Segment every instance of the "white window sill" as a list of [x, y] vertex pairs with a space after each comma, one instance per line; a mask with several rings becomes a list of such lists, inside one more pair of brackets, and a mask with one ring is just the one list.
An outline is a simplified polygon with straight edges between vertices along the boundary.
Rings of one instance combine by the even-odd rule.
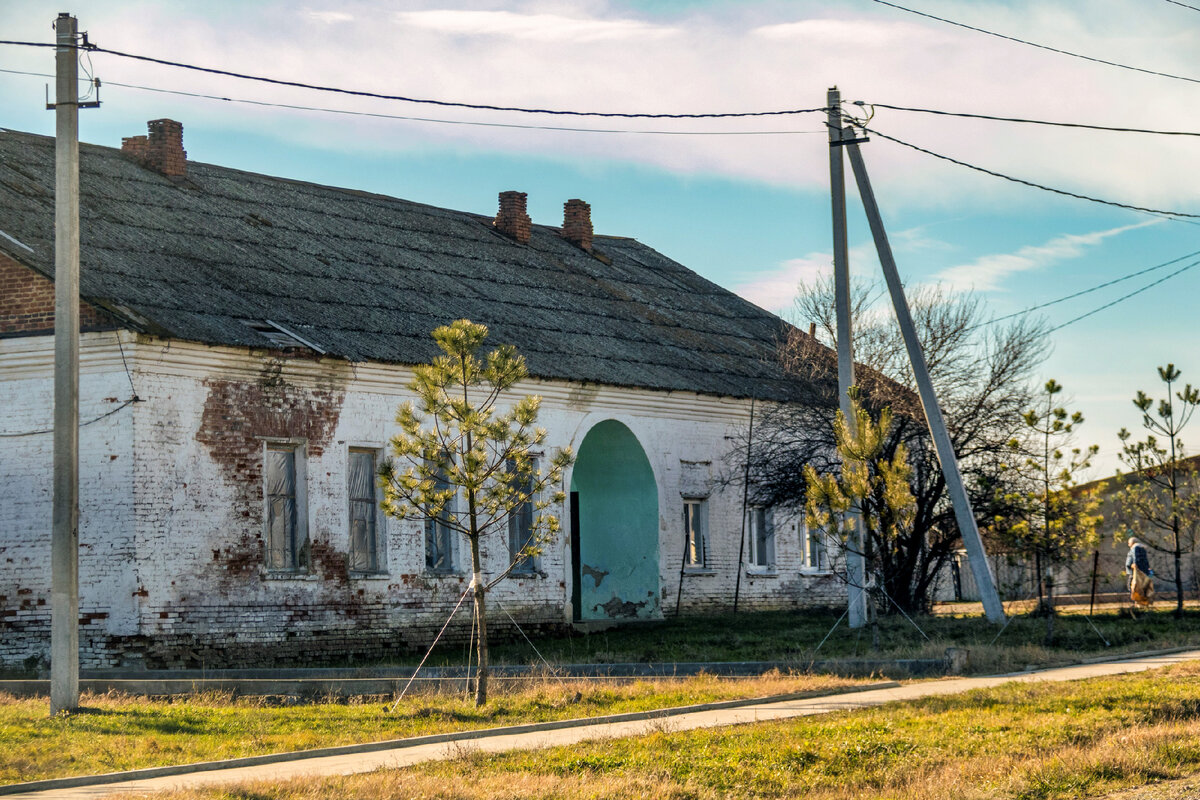
[[715, 569], [703, 567], [688, 567], [684, 569], [684, 574], [688, 576], [712, 576], [718, 574]]
[[834, 574], [833, 570], [827, 569], [818, 569], [807, 567], [800, 569], [800, 574], [806, 576], [811, 576], [815, 577], [822, 576], [829, 576]]
[[369, 572], [361, 571], [351, 571], [348, 577], [352, 580], [390, 580], [390, 573], [383, 571], [373, 571]]
[[748, 567], [746, 573], [748, 577], [757, 578], [766, 578], [773, 579], [778, 578], [778, 574], [775, 568], [761, 567]]
[[262, 574], [263, 580], [275, 582], [278, 581], [292, 581], [307, 582], [316, 581], [320, 579], [318, 575], [309, 572], [267, 571]]

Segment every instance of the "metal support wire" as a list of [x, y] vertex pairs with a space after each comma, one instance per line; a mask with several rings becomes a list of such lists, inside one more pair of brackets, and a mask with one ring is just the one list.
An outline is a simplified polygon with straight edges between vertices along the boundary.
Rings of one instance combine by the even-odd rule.
[[423, 666], [434, 648], [448, 627], [453, 618], [461, 606], [467, 595], [473, 588], [473, 584], [464, 591], [456, 605], [448, 617], [437, 635], [411, 676], [404, 688], [391, 707], [390, 711], [394, 712], [410, 687], [415, 679], [419, 671]]
[[904, 610], [885, 590], [880, 587], [879, 589], [897, 609], [904, 617], [904, 618], [910, 622], [927, 641], [932, 641], [930, 638]]
[[541, 653], [536, 646], [517, 622], [498, 599], [492, 600], [503, 612], [529, 645], [540, 660], [547, 668], [552, 676], [565, 686], [567, 682], [562, 678], [561, 671], [552, 665], [548, 661]]
[[848, 605], [846, 609], [841, 615], [815, 649], [813, 650], [812, 655], [814, 659], [817, 653], [849, 612], [850, 608]]

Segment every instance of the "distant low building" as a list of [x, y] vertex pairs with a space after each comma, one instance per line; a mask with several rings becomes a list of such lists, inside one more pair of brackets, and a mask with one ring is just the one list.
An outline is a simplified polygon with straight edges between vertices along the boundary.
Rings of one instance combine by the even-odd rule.
[[[633, 239], [593, 234], [588, 204], [568, 200], [562, 228], [531, 224], [521, 192], [503, 192], [495, 218], [187, 161], [179, 123], [156, 119], [148, 136], [126, 139], [122, 150], [81, 145], [82, 321], [80, 500], [81, 655], [84, 666], [255, 665], [380, 657], [429, 642], [469, 584], [465, 544], [430, 520], [398, 521], [381, 515], [373, 473], [385, 451], [414, 366], [436, 354], [430, 330], [460, 317], [489, 325], [489, 344], [513, 343], [526, 358], [531, 375], [518, 392], [540, 394], [548, 448], [572, 446], [578, 457], [565, 479], [564, 535], [539, 558], [493, 591], [496, 625], [511, 617], [531, 628], [656, 618], [729, 608], [739, 578], [743, 608], [794, 608], [845, 603], [845, 589], [830, 573], [831, 555], [796, 520], [772, 509], [743, 508], [742, 491], [719, 481], [721, 460], [748, 420], [753, 397], [760, 403], [828, 403], [829, 391], [783, 373], [775, 353], [787, 324]], [[49, 645], [53, 330], [54, 140], [0, 130], [0, 528], [0, 665], [43, 664]], [[485, 573], [499, 574], [524, 535], [518, 519], [506, 540], [485, 551]], [[466, 637], [469, 618], [451, 632]]]

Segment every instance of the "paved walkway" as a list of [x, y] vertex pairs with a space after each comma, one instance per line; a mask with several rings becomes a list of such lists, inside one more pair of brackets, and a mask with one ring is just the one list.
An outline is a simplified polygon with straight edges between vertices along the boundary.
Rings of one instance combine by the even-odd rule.
[[889, 702], [952, 694], [1014, 682], [1066, 681], [1138, 672], [1190, 660], [1200, 659], [1200, 649], [1163, 655], [1151, 655], [1123, 660], [991, 677], [972, 677], [917, 683], [862, 692], [684, 714], [663, 719], [604, 723], [557, 730], [501, 734], [472, 739], [465, 744], [440, 742], [381, 751], [321, 757], [245, 767], [200, 772], [117, 783], [7, 795], [14, 800], [82, 800], [129, 792], [142, 792], [258, 780], [277, 780], [367, 772], [383, 767], [400, 767], [454, 756], [462, 747], [488, 752], [567, 745], [601, 738], [634, 736], [661, 729], [682, 730], [749, 723], [876, 706]]

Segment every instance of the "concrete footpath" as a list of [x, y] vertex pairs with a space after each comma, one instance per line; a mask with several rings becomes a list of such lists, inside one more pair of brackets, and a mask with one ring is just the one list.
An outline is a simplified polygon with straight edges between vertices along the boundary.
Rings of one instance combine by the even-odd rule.
[[30, 791], [4, 795], [13, 800], [80, 800], [118, 794], [241, 782], [350, 774], [452, 757], [465, 749], [489, 752], [568, 745], [603, 738], [636, 736], [657, 730], [685, 730], [774, 720], [876, 706], [886, 703], [952, 694], [1014, 682], [1068, 681], [1138, 672], [1200, 658], [1200, 649], [1170, 653], [1135, 656], [1119, 660], [997, 676], [961, 678], [897, 685], [854, 693], [712, 709], [650, 719], [603, 721], [550, 730], [534, 726], [478, 732], [455, 739], [446, 736], [435, 742], [400, 740], [388, 744], [386, 749], [299, 758], [291, 754], [291, 760], [225, 768], [112, 783]]

